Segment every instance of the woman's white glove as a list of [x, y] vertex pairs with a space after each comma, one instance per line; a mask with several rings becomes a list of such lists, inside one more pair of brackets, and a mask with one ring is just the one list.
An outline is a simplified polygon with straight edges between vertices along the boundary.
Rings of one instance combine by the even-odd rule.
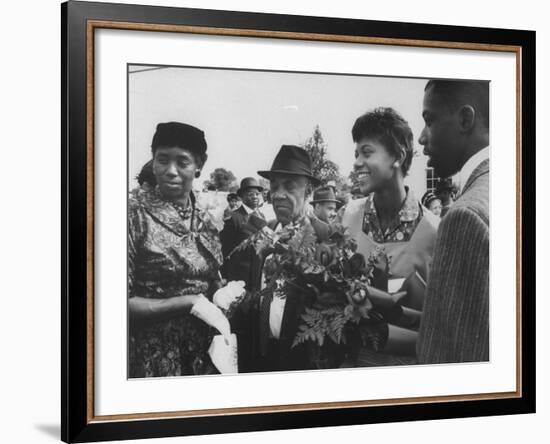
[[202, 320], [202, 321], [215, 328], [228, 340], [229, 340], [231, 334], [229, 321], [220, 309], [206, 298], [205, 296], [201, 295], [198, 300], [193, 306], [191, 310], [191, 314]]
[[225, 286], [219, 289], [215, 292], [213, 297], [213, 301], [217, 306], [226, 311], [230, 308], [231, 304], [238, 300], [245, 292], [245, 282], [241, 280], [242, 281], [231, 281]]

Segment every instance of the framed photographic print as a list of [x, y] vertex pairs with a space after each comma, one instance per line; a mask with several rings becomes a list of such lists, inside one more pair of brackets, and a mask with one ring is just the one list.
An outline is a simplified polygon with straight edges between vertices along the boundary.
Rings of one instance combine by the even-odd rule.
[[80, 442], [526, 413], [535, 412], [534, 183], [535, 145], [535, 33], [524, 31], [69, 1], [62, 5], [62, 191], [63, 195], [62, 334], [62, 440]]

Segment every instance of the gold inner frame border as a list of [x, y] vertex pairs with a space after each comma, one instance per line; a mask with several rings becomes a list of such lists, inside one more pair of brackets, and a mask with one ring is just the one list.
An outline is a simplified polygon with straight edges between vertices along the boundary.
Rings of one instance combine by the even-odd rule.
[[[223, 416], [243, 414], [255, 414], [367, 407], [413, 404], [488, 400], [518, 398], [522, 397], [522, 267], [522, 206], [522, 159], [521, 155], [522, 141], [522, 46], [461, 42], [457, 42], [324, 34], [194, 26], [136, 23], [117, 21], [87, 20], [87, 86], [87, 145], [86, 149], [87, 165], [87, 326], [87, 423], [91, 423], [134, 420], [150, 420], [170, 418], [184, 418], [208, 416]], [[495, 393], [371, 400], [261, 406], [163, 412], [138, 413], [95, 416], [94, 410], [94, 198], [94, 33], [96, 29], [112, 29], [157, 32], [170, 32], [209, 35], [335, 42], [340, 43], [355, 43], [430, 48], [453, 49], [498, 52], [510, 52], [516, 54], [516, 252], [516, 391]]]

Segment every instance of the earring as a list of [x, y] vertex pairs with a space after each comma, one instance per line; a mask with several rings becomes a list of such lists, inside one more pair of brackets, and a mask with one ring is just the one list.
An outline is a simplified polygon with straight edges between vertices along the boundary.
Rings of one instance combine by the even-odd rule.
[[200, 176], [201, 171], [199, 170], [198, 169], [195, 173], [195, 178], [201, 177]]
[[399, 162], [395, 161], [397, 162], [394, 162], [393, 166], [396, 168], [398, 168], [400, 166]]

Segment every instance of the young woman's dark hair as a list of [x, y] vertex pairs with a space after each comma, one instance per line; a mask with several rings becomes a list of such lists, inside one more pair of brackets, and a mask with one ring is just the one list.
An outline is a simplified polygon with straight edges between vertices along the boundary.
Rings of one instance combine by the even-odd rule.
[[413, 134], [411, 129], [406, 120], [401, 117], [392, 107], [379, 107], [360, 116], [355, 122], [352, 129], [352, 136], [355, 143], [359, 142], [362, 138], [369, 137], [375, 138], [386, 147], [389, 152], [399, 158], [402, 152], [405, 151], [405, 157], [401, 166], [403, 174], [407, 174], [411, 164], [414, 151], [413, 148]]

